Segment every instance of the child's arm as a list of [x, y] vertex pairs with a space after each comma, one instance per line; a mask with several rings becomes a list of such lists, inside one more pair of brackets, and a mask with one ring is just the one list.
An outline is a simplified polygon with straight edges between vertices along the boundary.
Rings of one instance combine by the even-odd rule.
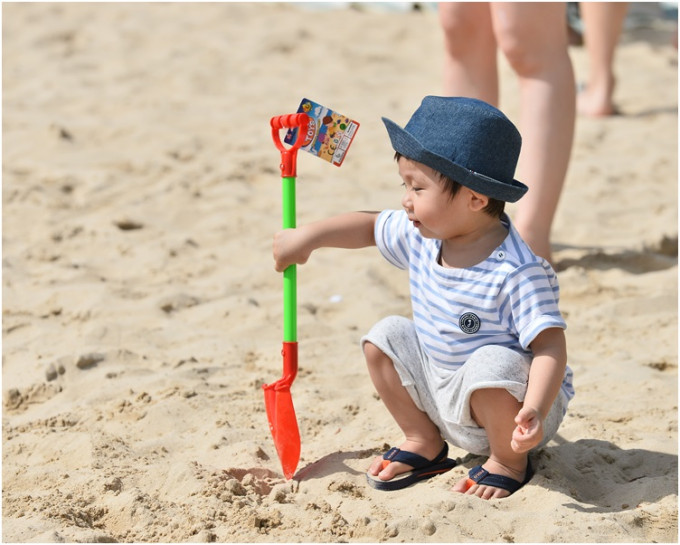
[[523, 406], [515, 419], [517, 426], [513, 434], [511, 445], [516, 452], [526, 452], [538, 445], [543, 438], [543, 431], [542, 424], [559, 392], [563, 379], [567, 361], [566, 342], [563, 329], [558, 328], [549, 328], [540, 333], [530, 345], [534, 355], [529, 375], [527, 390]]
[[292, 264], [305, 264], [313, 250], [323, 247], [331, 247], [353, 249], [375, 245], [374, 227], [378, 212], [351, 212], [312, 223], [293, 229], [286, 229], [277, 233], [274, 237], [273, 248], [273, 254], [275, 261], [275, 268], [279, 273]]

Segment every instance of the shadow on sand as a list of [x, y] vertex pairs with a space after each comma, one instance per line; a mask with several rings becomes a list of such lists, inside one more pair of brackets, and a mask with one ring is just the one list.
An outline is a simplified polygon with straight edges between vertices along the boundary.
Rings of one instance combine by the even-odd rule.
[[540, 479], [540, 484], [554, 490], [561, 491], [579, 503], [565, 502], [565, 507], [584, 512], [618, 512], [634, 508], [643, 502], [654, 503], [667, 496], [678, 494], [678, 455], [639, 449], [623, 449], [608, 441], [592, 439], [583, 439], [575, 442], [567, 442], [542, 449], [536, 457], [538, 469], [536, 478]]

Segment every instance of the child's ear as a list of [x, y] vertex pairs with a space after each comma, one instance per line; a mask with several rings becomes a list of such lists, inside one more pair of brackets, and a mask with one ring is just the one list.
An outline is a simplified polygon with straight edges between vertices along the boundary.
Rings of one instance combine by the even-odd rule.
[[488, 205], [489, 201], [489, 197], [471, 190], [469, 190], [469, 204], [471, 211], [477, 212], [483, 210]]

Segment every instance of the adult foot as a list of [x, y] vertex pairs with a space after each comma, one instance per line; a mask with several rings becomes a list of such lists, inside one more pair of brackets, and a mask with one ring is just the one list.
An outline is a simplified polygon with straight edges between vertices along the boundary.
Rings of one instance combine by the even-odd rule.
[[617, 109], [614, 105], [611, 98], [614, 89], [603, 90], [599, 91], [585, 87], [578, 92], [577, 97], [577, 112], [582, 116], [595, 118], [613, 116], [619, 113]]

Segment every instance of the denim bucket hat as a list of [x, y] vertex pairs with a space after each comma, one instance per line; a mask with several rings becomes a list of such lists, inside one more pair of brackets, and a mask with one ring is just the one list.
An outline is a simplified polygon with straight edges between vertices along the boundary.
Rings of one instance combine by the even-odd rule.
[[472, 190], [498, 200], [514, 202], [523, 196], [529, 188], [513, 178], [521, 147], [521, 136], [511, 121], [496, 108], [480, 100], [462, 97], [448, 97], [426, 96], [404, 128], [386, 118], [382, 118], [388, 132], [394, 150], [406, 158], [422, 163]]

